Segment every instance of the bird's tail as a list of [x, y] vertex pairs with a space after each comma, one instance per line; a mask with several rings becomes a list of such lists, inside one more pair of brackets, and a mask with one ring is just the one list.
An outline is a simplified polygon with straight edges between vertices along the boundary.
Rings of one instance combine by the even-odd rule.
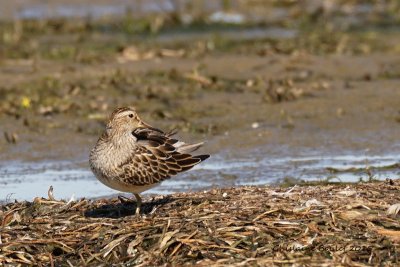
[[204, 143], [205, 142], [202, 142], [194, 144], [187, 144], [183, 142], [180, 141], [173, 145], [177, 148], [177, 152], [182, 153], [190, 153], [195, 151], [201, 147]]

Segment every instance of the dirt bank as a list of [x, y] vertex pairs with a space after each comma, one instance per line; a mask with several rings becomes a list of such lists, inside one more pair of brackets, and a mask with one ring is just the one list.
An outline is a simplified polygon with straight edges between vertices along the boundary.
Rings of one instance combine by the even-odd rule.
[[[2, 89], [6, 100], [2, 102], [2, 131], [18, 135], [17, 144], [7, 144], [6, 139], [0, 139], [1, 158], [9, 160], [18, 159], [44, 159], [54, 157], [61, 159], [86, 156], [89, 148], [103, 128], [102, 124], [114, 107], [134, 104], [146, 120], [163, 128], [178, 127], [185, 138], [189, 132], [193, 139], [206, 137], [212, 143], [208, 148], [214, 153], [235, 144], [243, 148], [269, 144], [306, 147], [325, 146], [334, 150], [347, 149], [357, 151], [365, 149], [378, 152], [398, 150], [399, 106], [398, 78], [383, 78], [387, 70], [392, 71], [399, 66], [400, 60], [389, 55], [359, 56], [333, 56], [328, 58], [315, 56], [278, 56], [264, 57], [224, 55], [215, 55], [196, 60], [190, 58], [142, 60], [124, 64], [106, 63], [99, 66], [85, 66], [75, 70], [58, 72], [56, 66], [45, 71], [21, 76], [7, 71], [5, 65], [0, 75], [3, 81], [10, 81], [10, 86]], [[24, 96], [30, 103], [28, 107], [21, 107]], [[201, 74], [193, 74], [193, 70], [201, 64]], [[62, 140], [68, 140], [69, 146], [57, 146]], [[11, 85], [17, 80], [17, 76], [24, 80], [16, 85]], [[306, 77], [298, 79], [298, 74]]]

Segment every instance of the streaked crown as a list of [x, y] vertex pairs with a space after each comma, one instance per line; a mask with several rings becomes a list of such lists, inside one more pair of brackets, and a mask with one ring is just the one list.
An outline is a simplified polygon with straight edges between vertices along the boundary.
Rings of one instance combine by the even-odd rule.
[[111, 121], [119, 117], [121, 117], [125, 116], [129, 114], [133, 114], [136, 118], [137, 116], [137, 114], [135, 109], [133, 108], [135, 107], [119, 107], [121, 108], [116, 108], [112, 113], [110, 117], [110, 121]]

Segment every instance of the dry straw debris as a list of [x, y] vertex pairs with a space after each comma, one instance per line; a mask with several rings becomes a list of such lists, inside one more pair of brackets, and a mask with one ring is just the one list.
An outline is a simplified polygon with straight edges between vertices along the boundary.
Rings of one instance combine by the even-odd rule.
[[[243, 187], [228, 189], [217, 189], [200, 193], [185, 193], [148, 198], [143, 208], [144, 215], [140, 218], [134, 216], [135, 205], [119, 199], [81, 200], [60, 201], [55, 199], [51, 188], [48, 199], [37, 198], [32, 202], [15, 202], [2, 205], [0, 211], [0, 263], [4, 266], [32, 265], [41, 266], [171, 266], [191, 265], [232, 266], [364, 266], [369, 265], [398, 266], [400, 259], [400, 220], [387, 213], [388, 208], [400, 202], [400, 181], [389, 180], [385, 182], [348, 185], [296, 186], [291, 188], [269, 187]], [[343, 191], [354, 192], [349, 196]]]

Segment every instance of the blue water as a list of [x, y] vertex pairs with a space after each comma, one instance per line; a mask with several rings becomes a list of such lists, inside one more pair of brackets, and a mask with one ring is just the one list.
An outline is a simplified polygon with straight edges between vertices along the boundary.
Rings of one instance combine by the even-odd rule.
[[[293, 157], [278, 155], [266, 156], [262, 150], [255, 150], [240, 157], [229, 158], [228, 154], [214, 155], [209, 159], [188, 172], [184, 173], [164, 182], [159, 186], [146, 192], [150, 194], [166, 194], [175, 192], [204, 190], [215, 187], [227, 187], [241, 185], [264, 185], [278, 182], [287, 177], [316, 181], [325, 179], [329, 177], [334, 181], [351, 182], [356, 182], [361, 179], [368, 180], [368, 172], [345, 172], [332, 175], [326, 168], [331, 167], [339, 169], [375, 167], [386, 166], [400, 162], [400, 154], [371, 155], [351, 154], [328, 155], [324, 154], [319, 155], [318, 151]], [[35, 197], [47, 197], [48, 188], [53, 185], [55, 197], [64, 199], [85, 197], [90, 198], [117, 194], [118, 192], [108, 188], [96, 180], [85, 162], [48, 161], [44, 162], [25, 162], [13, 161], [0, 163], [0, 201], [17, 199], [22, 200], [31, 200]], [[373, 171], [374, 178], [378, 179], [393, 178], [400, 178], [400, 170]]]

